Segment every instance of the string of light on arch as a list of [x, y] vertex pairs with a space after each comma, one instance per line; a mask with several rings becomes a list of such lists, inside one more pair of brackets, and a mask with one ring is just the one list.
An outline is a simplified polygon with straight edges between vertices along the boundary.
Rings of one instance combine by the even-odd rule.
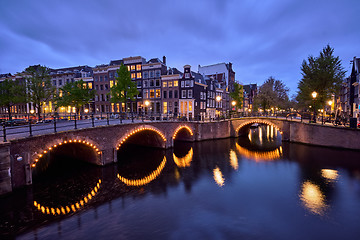
[[236, 132], [237, 132], [243, 127], [247, 125], [256, 123], [261, 124], [269, 125], [272, 126], [282, 134], [283, 133], [280, 129], [279, 127], [272, 123], [264, 120], [252, 120], [254, 121], [245, 122], [239, 125], [237, 129], [236, 128]]
[[79, 143], [87, 145], [92, 148], [98, 153], [96, 154], [101, 154], [101, 152], [98, 147], [94, 144], [84, 140], [75, 139], [71, 139], [69, 140], [65, 140], [61, 142], [58, 142], [58, 143], [51, 146], [46, 149], [45, 149], [40, 153], [38, 154], [31, 165], [32, 168], [36, 167], [36, 165], [40, 158], [50, 151], [64, 144], [75, 143]]
[[124, 137], [117, 146], [116, 150], [120, 150], [119, 149], [124, 142], [130, 137], [135, 134], [139, 132], [147, 130], [156, 132], [163, 140], [165, 143], [166, 139], [163, 133], [156, 129], [151, 127], [141, 127], [139, 128], [138, 128], [134, 130], [133, 130]]
[[176, 136], [180, 130], [185, 128], [186, 129], [188, 130], [191, 136], [193, 136], [193, 132], [191, 128], [185, 125], [184, 126], [180, 126], [176, 129], [174, 133], [173, 138], [174, 140], [176, 137]]
[[78, 201], [72, 204], [69, 204], [65, 206], [55, 207], [46, 206], [41, 204], [36, 201], [33, 202], [33, 205], [40, 211], [44, 214], [53, 215], [63, 215], [67, 214], [71, 212], [75, 212], [85, 205], [89, 201], [97, 194], [101, 186], [102, 181], [99, 179], [95, 187], [93, 187], [89, 193], [85, 194], [83, 198], [82, 198]]
[[165, 155], [162, 161], [158, 167], [151, 173], [145, 177], [140, 179], [128, 179], [123, 177], [118, 174], [117, 175], [118, 179], [122, 182], [128, 186], [141, 186], [145, 185], [149, 183], [158, 177], [164, 168], [167, 160], [166, 159]]

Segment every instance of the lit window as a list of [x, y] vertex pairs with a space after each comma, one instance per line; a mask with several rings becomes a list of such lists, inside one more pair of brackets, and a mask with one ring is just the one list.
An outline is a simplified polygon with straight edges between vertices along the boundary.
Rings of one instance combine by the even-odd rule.
[[87, 84], [85, 83], [83, 83], [83, 88], [86, 88], [87, 86]]
[[173, 86], [173, 82], [171, 81], [169, 81], [168, 86], [171, 87]]
[[88, 85], [89, 89], [92, 89], [93, 87], [93, 86], [92, 82], [89, 82]]
[[178, 81], [174, 81], [174, 87], [177, 87], [178, 85]]
[[137, 73], [137, 78], [141, 78], [142, 77], [142, 73], [140, 72]]
[[136, 64], [136, 69], [137, 71], [141, 71], [141, 65], [139, 63], [137, 66]]
[[59, 90], [59, 97], [62, 97], [63, 95], [63, 91], [61, 90]]
[[151, 89], [150, 92], [150, 98], [154, 98], [154, 89]]
[[134, 79], [135, 79], [135, 75], [136, 77], [135, 73], [131, 73], [131, 78]]
[[189, 111], [192, 112], [192, 103], [193, 102], [189, 101]]
[[156, 89], [156, 98], [160, 98], [161, 97], [161, 93], [160, 89]]
[[167, 82], [165, 80], [163, 83], [163, 87], [167, 87]]
[[110, 81], [110, 88], [112, 88], [114, 84], [114, 81]]
[[134, 71], [136, 66], [135, 65], [131, 65], [131, 69], [130, 67], [131, 71]]
[[128, 64], [127, 68], [129, 72], [130, 70], [130, 66]]
[[143, 98], [147, 99], [149, 97], [148, 94], [148, 90], [147, 89], [143, 91]]
[[166, 114], [167, 112], [167, 102], [163, 102], [163, 113]]

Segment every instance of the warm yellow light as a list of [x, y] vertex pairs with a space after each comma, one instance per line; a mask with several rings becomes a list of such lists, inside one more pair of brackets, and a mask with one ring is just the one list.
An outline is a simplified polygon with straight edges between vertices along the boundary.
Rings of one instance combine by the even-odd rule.
[[236, 101], [232, 101], [232, 106], [235, 106], [236, 105]]
[[311, 94], [314, 99], [317, 97], [318, 93], [314, 91], [315, 92], [311, 92], [313, 93]]
[[177, 166], [182, 168], [189, 167], [191, 163], [193, 156], [193, 149], [191, 146], [191, 148], [187, 154], [183, 157], [182, 158], [178, 158], [175, 154], [176, 153], [173, 153], [173, 157], [174, 161]]
[[147, 99], [144, 104], [145, 104], [146, 107], [148, 107], [150, 103]]
[[87, 113], [89, 112], [89, 109], [85, 109], [84, 112]]
[[325, 203], [325, 197], [321, 191], [319, 186], [318, 186], [314, 184], [309, 181], [303, 182], [302, 189], [300, 194], [300, 198], [306, 208], [311, 212], [315, 214], [322, 215], [323, 215], [326, 210], [328, 206]]
[[238, 159], [235, 152], [236, 151], [230, 150], [230, 164], [233, 168], [234, 170], [238, 170]]
[[30, 111], [31, 114], [34, 114], [35, 111], [32, 109]]
[[219, 102], [221, 101], [221, 96], [219, 95], [217, 96], [216, 97], [216, 101]]
[[218, 168], [220, 167], [216, 167], [213, 171], [213, 177], [216, 183], [221, 187], [224, 185], [225, 180], [220, 169]]
[[322, 169], [321, 171], [322, 177], [326, 178], [328, 180], [332, 181], [337, 180], [337, 179], [339, 175], [337, 170], [329, 169]]
[[331, 106], [333, 102], [330, 100], [328, 101], [328, 105], [330, 105]]

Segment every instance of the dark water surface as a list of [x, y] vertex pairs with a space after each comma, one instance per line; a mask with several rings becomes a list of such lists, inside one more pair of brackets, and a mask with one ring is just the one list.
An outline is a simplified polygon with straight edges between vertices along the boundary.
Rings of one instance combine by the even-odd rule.
[[360, 239], [360, 152], [348, 151], [286, 143], [282, 143], [274, 129], [267, 127], [253, 129], [249, 137], [192, 143], [177, 143], [174, 149], [160, 150], [127, 145], [119, 153], [119, 163], [104, 167], [96, 167], [74, 159], [55, 157], [49, 161], [40, 165], [38, 172], [34, 172], [34, 185], [16, 191], [11, 195], [0, 198], [0, 239], [10, 238], [23, 239]]

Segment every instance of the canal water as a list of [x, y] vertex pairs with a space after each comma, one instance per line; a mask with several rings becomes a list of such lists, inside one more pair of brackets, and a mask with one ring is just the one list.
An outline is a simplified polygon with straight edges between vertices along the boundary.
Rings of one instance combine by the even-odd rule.
[[81, 161], [75, 156], [71, 158], [56, 154], [39, 165], [34, 173], [32, 186], [17, 190], [13, 194], [0, 198], [0, 239], [194, 239], [360, 239], [360, 152], [349, 151], [296, 144], [282, 143], [280, 134], [273, 128], [268, 126], [252, 128], [248, 136], [235, 139], [228, 139], [190, 143], [177, 142], [173, 149], [163, 150], [127, 145], [123, 145], [118, 154], [119, 163], [104, 167], [96, 167]]

